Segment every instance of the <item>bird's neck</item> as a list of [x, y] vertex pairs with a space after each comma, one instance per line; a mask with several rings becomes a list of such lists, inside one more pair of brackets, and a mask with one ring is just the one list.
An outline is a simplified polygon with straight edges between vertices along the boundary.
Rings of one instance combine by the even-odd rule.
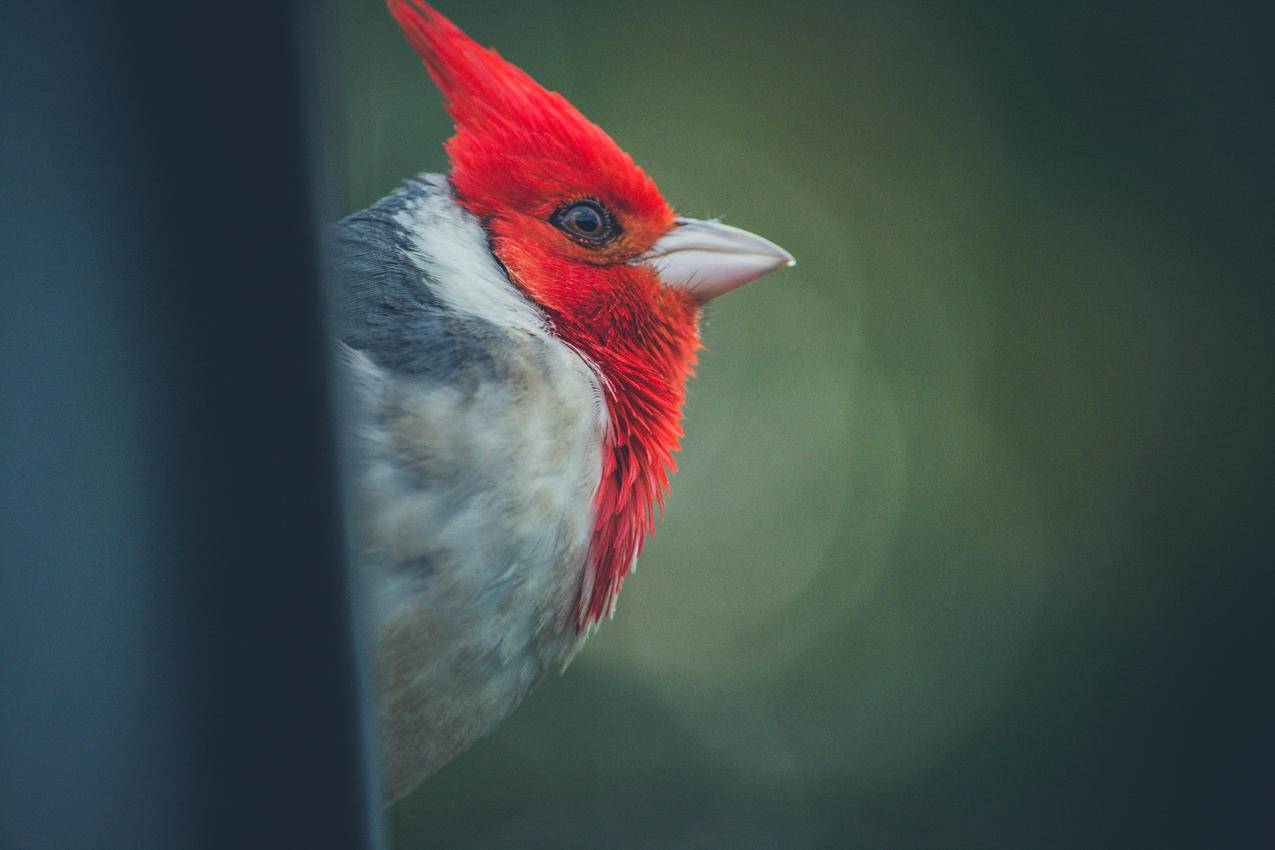
[[600, 335], [593, 329], [572, 327], [570, 321], [555, 324], [563, 338], [593, 362], [602, 376], [609, 421], [604, 450], [602, 474], [594, 504], [595, 518], [589, 558], [577, 612], [577, 626], [583, 629], [614, 611], [615, 599], [653, 527], [657, 510], [662, 512], [669, 486], [669, 476], [676, 468], [674, 453], [680, 449], [681, 415], [686, 383], [693, 370], [699, 345], [696, 309], [680, 319], [678, 328], [654, 327], [639, 323]]
[[577, 629], [585, 629], [613, 611], [615, 599], [654, 524], [657, 511], [662, 512], [682, 433], [680, 420], [686, 385], [696, 362], [699, 305], [682, 292], [660, 286], [653, 274], [627, 267], [610, 270], [606, 281], [585, 281], [576, 276], [569, 291], [562, 284], [573, 276], [544, 257], [528, 263], [526, 254], [517, 250], [503, 251], [498, 243], [495, 250], [517, 284], [542, 306], [556, 334], [595, 366], [603, 386], [609, 421], [604, 447], [602, 474], [594, 501], [594, 526], [576, 614]]

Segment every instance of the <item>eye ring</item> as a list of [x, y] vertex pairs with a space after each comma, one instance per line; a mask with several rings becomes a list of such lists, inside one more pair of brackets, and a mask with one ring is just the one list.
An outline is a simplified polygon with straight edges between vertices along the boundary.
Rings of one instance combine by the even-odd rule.
[[584, 199], [565, 204], [557, 209], [550, 218], [551, 223], [570, 237], [588, 247], [600, 247], [614, 240], [621, 231], [614, 218], [602, 204], [591, 199]]

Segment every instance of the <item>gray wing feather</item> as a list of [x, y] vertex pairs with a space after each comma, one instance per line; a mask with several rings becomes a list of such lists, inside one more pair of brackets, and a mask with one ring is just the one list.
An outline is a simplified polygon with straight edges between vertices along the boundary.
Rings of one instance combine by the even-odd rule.
[[329, 265], [335, 279], [335, 316], [339, 340], [361, 352], [379, 366], [402, 376], [450, 381], [501, 378], [501, 368], [492, 353], [505, 337], [490, 321], [449, 311], [434, 293], [431, 277], [411, 261], [409, 234], [393, 220], [406, 201], [401, 191], [331, 227], [328, 241]]

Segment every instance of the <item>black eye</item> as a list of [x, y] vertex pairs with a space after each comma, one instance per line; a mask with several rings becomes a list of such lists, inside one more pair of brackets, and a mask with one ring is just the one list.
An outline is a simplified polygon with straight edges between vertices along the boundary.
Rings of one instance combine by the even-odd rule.
[[600, 246], [614, 239], [620, 233], [620, 228], [606, 209], [596, 201], [584, 200], [565, 205], [554, 212], [550, 222], [578, 241], [590, 246]]

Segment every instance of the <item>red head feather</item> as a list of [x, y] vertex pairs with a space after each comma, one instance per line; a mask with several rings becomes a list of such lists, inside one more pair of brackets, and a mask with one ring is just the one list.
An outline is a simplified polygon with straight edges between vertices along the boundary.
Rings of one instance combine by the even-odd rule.
[[[442, 92], [457, 131], [447, 144], [457, 200], [485, 223], [495, 252], [517, 284], [542, 306], [560, 337], [590, 359], [602, 374], [610, 419], [587, 569], [583, 578], [575, 625], [581, 629], [613, 610], [615, 598], [654, 523], [655, 507], [662, 509], [681, 434], [680, 411], [698, 347], [697, 321], [699, 306], [688, 290], [664, 287], [650, 268], [630, 264], [674, 226], [674, 214], [652, 181], [614, 141], [557, 93], [549, 92], [494, 51], [478, 45], [426, 3], [415, 0], [388, 0], [389, 8]], [[600, 202], [618, 221], [621, 236], [602, 249], [581, 246], [550, 223], [556, 209], [583, 198]]]

